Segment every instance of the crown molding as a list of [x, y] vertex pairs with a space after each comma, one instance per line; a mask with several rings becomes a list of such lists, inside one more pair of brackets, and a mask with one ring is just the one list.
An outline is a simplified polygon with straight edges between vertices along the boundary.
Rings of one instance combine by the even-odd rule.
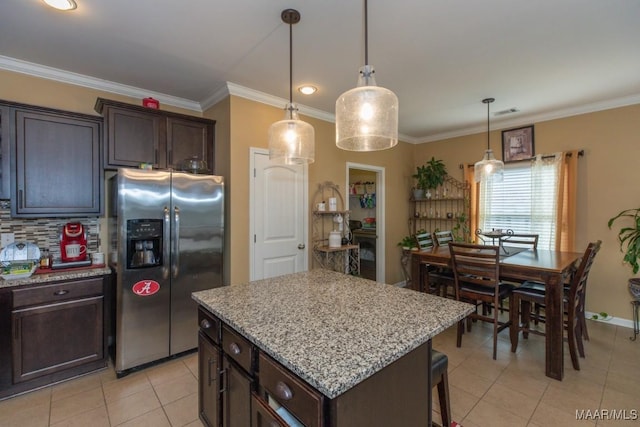
[[199, 102], [194, 101], [144, 89], [116, 83], [101, 79], [54, 68], [12, 58], [0, 55], [0, 69], [11, 71], [60, 82], [89, 88], [131, 97], [140, 99], [151, 96], [164, 104], [198, 112], [203, 112]]
[[[536, 114], [524, 115], [507, 120], [491, 120], [492, 130], [499, 130], [517, 127], [584, 114], [585, 114], [633, 105], [640, 104], [640, 93], [628, 96], [615, 98], [583, 105]], [[479, 133], [486, 132], [486, 127], [477, 126], [467, 128], [454, 131], [441, 133], [422, 138], [413, 138], [414, 143], [427, 143]]]

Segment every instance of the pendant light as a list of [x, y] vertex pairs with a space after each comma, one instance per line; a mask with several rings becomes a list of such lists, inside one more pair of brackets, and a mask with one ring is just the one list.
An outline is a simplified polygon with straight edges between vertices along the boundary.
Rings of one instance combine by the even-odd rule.
[[476, 163], [474, 167], [474, 178], [476, 182], [480, 182], [486, 180], [498, 181], [499, 182], [503, 180], [504, 163], [494, 157], [493, 153], [490, 147], [490, 104], [496, 100], [493, 98], [487, 98], [482, 100], [483, 103], [487, 104], [487, 150], [486, 150], [482, 160]]
[[359, 77], [357, 87], [342, 94], [336, 101], [336, 146], [342, 149], [352, 151], [374, 151], [392, 148], [398, 143], [398, 98], [391, 90], [377, 86], [374, 77], [375, 69], [368, 63], [368, 13], [367, 0], [364, 0], [365, 64], [359, 71]]
[[285, 23], [289, 24], [289, 72], [290, 76], [289, 83], [289, 102], [285, 107], [285, 119], [272, 124], [269, 129], [269, 158], [278, 162], [286, 164], [302, 164], [314, 162], [314, 128], [309, 124], [298, 119], [298, 106], [292, 102], [292, 89], [293, 85], [292, 76], [292, 58], [293, 54], [292, 43], [292, 25], [300, 21], [300, 14], [297, 10], [291, 9], [286, 9], [281, 14], [281, 18]]

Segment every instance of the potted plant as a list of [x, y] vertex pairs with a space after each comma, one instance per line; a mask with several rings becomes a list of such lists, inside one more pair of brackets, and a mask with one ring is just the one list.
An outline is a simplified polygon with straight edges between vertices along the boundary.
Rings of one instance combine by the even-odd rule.
[[425, 165], [417, 167], [417, 173], [412, 176], [417, 180], [417, 189], [423, 190], [428, 199], [430, 196], [430, 190], [434, 189], [443, 184], [447, 173], [445, 163], [441, 160], [436, 160], [433, 156]]
[[[622, 227], [618, 232], [618, 238], [620, 245], [620, 249], [624, 254], [623, 261], [631, 266], [633, 274], [637, 274], [640, 269], [640, 207], [633, 209], [627, 209], [622, 211], [608, 221], [608, 227], [611, 229], [614, 222], [621, 218], [626, 218], [630, 220], [631, 225]], [[631, 278], [629, 281], [629, 289], [635, 299], [640, 300], [640, 278]]]
[[403, 250], [409, 250], [415, 247], [418, 247], [416, 246], [417, 242], [413, 236], [405, 236], [398, 244], [398, 246], [402, 247]]

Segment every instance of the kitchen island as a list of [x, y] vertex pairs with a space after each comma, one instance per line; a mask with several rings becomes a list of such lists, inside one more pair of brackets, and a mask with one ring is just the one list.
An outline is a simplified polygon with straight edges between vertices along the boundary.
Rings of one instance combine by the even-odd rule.
[[[472, 312], [471, 305], [322, 269], [193, 293], [193, 297], [200, 305], [200, 414], [204, 422], [213, 425], [223, 418], [251, 414], [253, 426], [286, 425], [326, 426], [431, 425], [431, 381], [430, 376], [431, 338]], [[245, 378], [236, 389], [246, 390], [234, 395], [228, 379], [232, 378]], [[232, 377], [231, 372], [241, 373]]]

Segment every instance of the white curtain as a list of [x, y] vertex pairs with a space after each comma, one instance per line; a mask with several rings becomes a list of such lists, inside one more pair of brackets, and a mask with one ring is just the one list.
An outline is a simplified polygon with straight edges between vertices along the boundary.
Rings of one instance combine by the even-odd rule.
[[557, 227], [558, 201], [558, 196], [561, 189], [561, 182], [560, 177], [563, 155], [562, 153], [555, 153], [552, 155], [537, 155], [532, 162], [531, 169], [531, 222], [535, 231], [531, 231], [540, 235], [538, 247], [545, 249], [554, 249], [556, 240], [558, 233]]

